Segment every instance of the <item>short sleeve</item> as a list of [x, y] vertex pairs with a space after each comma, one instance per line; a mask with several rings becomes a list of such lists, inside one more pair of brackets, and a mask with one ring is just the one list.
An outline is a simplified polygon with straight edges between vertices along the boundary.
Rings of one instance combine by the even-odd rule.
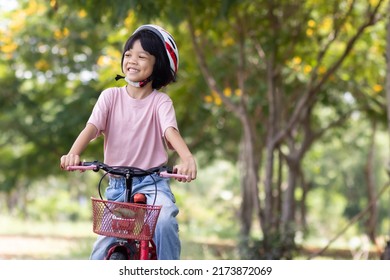
[[[175, 111], [174, 109], [173, 102], [170, 100], [162, 103], [159, 107], [158, 113], [160, 121], [160, 123], [162, 131], [162, 136], [166, 141], [165, 134], [166, 130], [170, 127], [172, 127], [177, 130], [179, 130], [178, 128]], [[166, 143], [168, 147], [168, 148], [173, 149], [171, 145], [167, 140]]]
[[97, 101], [87, 122], [92, 124], [96, 127], [98, 131], [96, 137], [97, 137], [105, 131], [111, 102], [110, 101], [110, 96], [113, 96], [112, 95], [109, 89], [102, 91]]

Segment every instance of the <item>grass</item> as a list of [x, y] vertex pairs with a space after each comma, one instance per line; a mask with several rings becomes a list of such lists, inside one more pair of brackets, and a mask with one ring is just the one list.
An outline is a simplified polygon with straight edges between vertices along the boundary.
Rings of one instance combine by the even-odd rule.
[[[4, 216], [0, 218], [0, 259], [8, 259], [51, 260], [55, 259], [62, 260], [88, 259], [96, 236], [92, 231], [92, 225], [90, 221], [78, 222], [68, 222], [60, 221], [56, 222], [42, 221], [26, 221]], [[184, 230], [181, 234], [182, 248], [182, 254], [181, 258], [184, 260], [201, 260], [238, 259], [238, 255], [235, 249], [235, 245], [233, 241], [212, 240], [208, 238], [193, 237]], [[352, 251], [344, 244], [340, 247], [338, 243], [329, 248], [323, 255], [315, 259], [352, 259]], [[301, 256], [297, 256], [296, 259], [305, 259], [311, 254], [323, 247], [318, 245], [322, 242], [306, 242], [306, 245]], [[371, 249], [368, 259], [378, 259]], [[317, 246], [309, 246], [309, 244], [317, 244]]]
[[[90, 222], [74, 222], [24, 221], [7, 217], [0, 217], [0, 259], [22, 259], [55, 260], [88, 259], [91, 249], [96, 238], [96, 234], [92, 233], [92, 226]], [[196, 260], [229, 258], [230, 254], [226, 255], [219, 250], [202, 242], [198, 242], [182, 237], [182, 260]]]
[[5, 235], [14, 235], [12, 234], [21, 235], [27, 235], [50, 236], [63, 237], [65, 238], [71, 236], [76, 238], [85, 237], [90, 237], [94, 235], [91, 231], [91, 222], [87, 221], [83, 222], [63, 222], [41, 221], [23, 220], [17, 219], [10, 217], [0, 217], [0, 234]]
[[10, 217], [0, 217], [0, 259], [88, 259], [90, 247], [92, 246], [95, 237], [91, 229], [91, 224], [88, 222], [79, 222], [75, 223], [69, 222], [51, 222], [47, 221], [43, 222], [33, 221], [28, 220], [24, 221]]

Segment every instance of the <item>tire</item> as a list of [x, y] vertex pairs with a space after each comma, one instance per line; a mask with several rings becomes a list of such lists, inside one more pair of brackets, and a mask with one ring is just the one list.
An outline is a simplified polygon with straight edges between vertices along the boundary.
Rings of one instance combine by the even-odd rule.
[[118, 251], [114, 252], [113, 252], [110, 257], [109, 260], [126, 260], [128, 259], [126, 255], [122, 252]]

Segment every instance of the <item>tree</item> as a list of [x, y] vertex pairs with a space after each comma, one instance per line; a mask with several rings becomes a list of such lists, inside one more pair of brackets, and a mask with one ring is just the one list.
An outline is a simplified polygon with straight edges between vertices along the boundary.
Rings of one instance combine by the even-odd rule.
[[[298, 179], [303, 173], [300, 166], [305, 154], [311, 146], [324, 132], [337, 125], [347, 118], [351, 111], [347, 107], [339, 112], [339, 118], [324, 124], [321, 128], [313, 128], [313, 112], [316, 105], [333, 91], [340, 94], [342, 84], [330, 83], [337, 88], [332, 90], [328, 84], [341, 67], [356, 43], [368, 27], [374, 25], [381, 18], [378, 14], [383, 1], [377, 1], [374, 6], [353, 2], [348, 3], [336, 1], [329, 3], [302, 3], [294, 2], [275, 3], [260, 1], [244, 2], [231, 7], [221, 24], [215, 14], [210, 14], [215, 20], [211, 22], [187, 12], [194, 46], [204, 78], [212, 91], [216, 93], [229, 110], [240, 120], [244, 145], [241, 170], [243, 176], [241, 217], [243, 238], [248, 237], [251, 227], [253, 210], [255, 209], [262, 227], [264, 252], [271, 252], [276, 243], [283, 248], [276, 256], [269, 255], [270, 258], [288, 256], [293, 246], [295, 227], [295, 191]], [[283, 193], [275, 187], [274, 160], [275, 153], [281, 153], [288, 167], [287, 187]], [[217, 58], [224, 57], [225, 61], [233, 61], [234, 67], [225, 72], [225, 77], [221, 77], [217, 73], [221, 63], [212, 58], [218, 46], [227, 37], [234, 37], [235, 47], [219, 48]], [[241, 93], [240, 98], [236, 103], [225, 96], [223, 90], [226, 80], [235, 82]], [[265, 153], [264, 189], [265, 199], [261, 202], [258, 195], [259, 170], [263, 148]], [[260, 101], [259, 97], [267, 98], [267, 105]], [[230, 26], [228, 34], [223, 32], [226, 26]], [[205, 54], [207, 48], [211, 51], [209, 56]], [[253, 28], [260, 23], [263, 28]], [[358, 15], [363, 11], [364, 17]], [[257, 85], [256, 89], [250, 85]], [[271, 240], [276, 236], [278, 240]], [[260, 80], [264, 86], [259, 85]]]
[[[364, 43], [376, 41], [367, 31], [383, 19], [383, 1], [283, 1], [276, 3], [269, 1], [245, 1], [223, 0], [211, 3], [207, 1], [129, 1], [116, 5], [109, 1], [101, 1], [97, 7], [93, 1], [50, 1], [50, 6], [39, 1], [25, 2], [23, 9], [28, 9], [37, 4], [44, 12], [40, 14], [36, 10], [28, 15], [34, 19], [27, 28], [9, 35], [18, 44], [30, 44], [34, 55], [7, 43], [9, 52], [4, 64], [10, 63], [19, 75], [8, 75], [7, 80], [24, 85], [15, 88], [17, 95], [8, 92], [6, 107], [8, 111], [1, 115], [7, 125], [12, 128], [14, 119], [19, 119], [17, 129], [10, 129], [3, 137], [26, 148], [19, 158], [10, 148], [0, 151], [8, 156], [7, 167], [17, 163], [13, 158], [26, 160], [29, 156], [38, 158], [40, 162], [48, 158], [39, 157], [46, 148], [58, 155], [65, 152], [77, 132], [76, 126], [82, 126], [90, 111], [83, 108], [92, 105], [99, 91], [112, 83], [111, 75], [118, 59], [123, 42], [139, 22], [164, 22], [173, 32], [186, 59], [181, 60], [182, 78], [185, 82], [173, 87], [171, 92], [173, 99], [179, 101], [178, 113], [188, 139], [195, 150], [204, 151], [205, 159], [221, 156], [240, 163], [242, 201], [240, 213], [242, 258], [290, 258], [297, 226], [296, 190], [300, 185], [303, 190], [301, 209], [304, 214], [304, 200], [309, 189], [302, 166], [303, 159], [314, 143], [335, 127], [343, 125], [353, 111], [365, 109], [369, 113], [379, 106], [379, 114], [372, 114], [379, 120], [382, 104], [371, 94], [381, 92], [372, 90], [373, 81], [380, 82], [371, 70], [361, 71], [363, 63], [372, 65], [378, 61], [378, 52], [368, 59], [357, 55], [365, 52]], [[261, 241], [252, 251], [251, 234], [254, 220], [259, 223], [263, 233], [257, 239]], [[47, 24], [52, 30], [40, 30], [34, 14], [47, 19]], [[69, 107], [84, 114], [69, 118]], [[331, 117], [324, 118], [320, 110], [331, 110]], [[49, 131], [55, 138], [41, 137], [43, 131]], [[83, 73], [90, 76], [83, 81], [71, 77], [83, 77]], [[18, 103], [22, 107], [14, 112], [12, 105]], [[37, 176], [39, 169], [33, 175], [31, 167], [26, 174]], [[5, 178], [17, 178], [16, 174], [9, 173]], [[42, 78], [50, 87], [39, 85]], [[58, 89], [64, 84], [69, 85], [65, 91]], [[63, 151], [54, 151], [59, 146], [64, 146]], [[30, 113], [27, 117], [23, 116], [24, 109]], [[254, 250], [257, 256], [248, 256]], [[31, 90], [37, 92], [32, 99]], [[191, 110], [187, 110], [187, 104], [191, 104]], [[357, 102], [348, 102], [351, 97]], [[92, 94], [78, 94], [85, 91]]]
[[[92, 107], [91, 99], [96, 99], [98, 95], [93, 82], [97, 71], [90, 67], [97, 59], [101, 46], [105, 40], [104, 34], [97, 29], [104, 30], [105, 26], [95, 26], [94, 22], [87, 18], [82, 10], [71, 11], [66, 9], [62, 11], [67, 17], [51, 16], [52, 9], [41, 1], [20, 1], [19, 8], [5, 13], [6, 25], [1, 26], [1, 76], [1, 125], [2, 129], [0, 154], [3, 159], [0, 164], [2, 172], [0, 179], [0, 188], [11, 196], [16, 190], [21, 198], [25, 192], [23, 188], [28, 188], [33, 180], [46, 177], [50, 174], [59, 173], [59, 156], [66, 151], [85, 121]], [[24, 202], [20, 201], [21, 206], [25, 207]], [[18, 206], [10, 204], [10, 208]]]
[[[390, 133], [390, 21], [389, 17], [387, 21], [386, 32], [387, 36], [386, 37], [386, 67], [387, 71], [386, 78], [386, 96], [387, 104], [386, 108], [387, 116], [387, 125]], [[386, 259], [390, 259], [390, 241], [387, 241], [387, 245], [385, 249], [385, 251], [383, 255], [385, 260]], [[389, 16], [390, 10], [390, 3], [388, 3], [387, 13]], [[388, 172], [390, 171], [389, 165], [387, 168]]]

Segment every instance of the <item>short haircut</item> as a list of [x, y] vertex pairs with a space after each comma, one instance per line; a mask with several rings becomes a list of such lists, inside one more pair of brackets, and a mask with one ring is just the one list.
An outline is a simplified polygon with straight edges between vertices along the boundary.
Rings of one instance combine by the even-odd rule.
[[155, 34], [151, 31], [147, 30], [140, 30], [129, 37], [129, 38], [125, 44], [122, 56], [121, 64], [122, 70], [123, 68], [124, 53], [129, 50], [133, 47], [135, 41], [140, 40], [141, 45], [143, 49], [155, 57], [155, 64], [153, 69], [152, 78], [152, 87], [155, 89], [159, 89], [163, 87], [176, 80], [176, 76], [171, 70], [169, 61], [166, 50], [160, 38]]

